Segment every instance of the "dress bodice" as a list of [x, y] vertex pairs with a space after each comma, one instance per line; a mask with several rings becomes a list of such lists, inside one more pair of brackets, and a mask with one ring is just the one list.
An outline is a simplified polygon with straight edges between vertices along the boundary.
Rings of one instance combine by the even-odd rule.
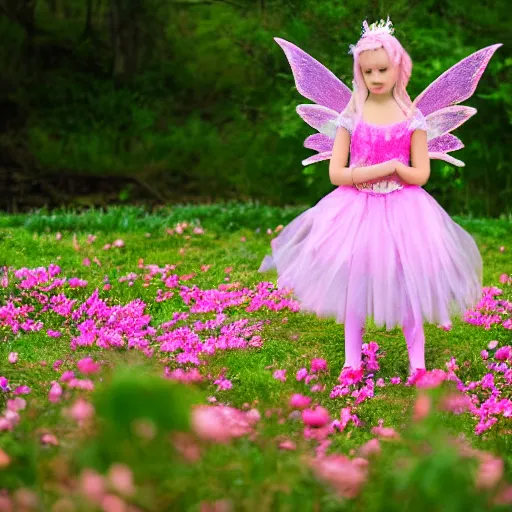
[[[386, 125], [379, 125], [366, 122], [361, 117], [356, 121], [342, 114], [338, 119], [337, 126], [346, 128], [351, 135], [350, 150], [350, 165], [358, 167], [372, 165], [395, 159], [400, 161], [406, 165], [410, 165], [411, 140], [412, 134], [416, 129], [426, 130], [426, 123], [423, 115], [418, 110], [413, 116], [400, 122]], [[388, 193], [402, 188], [406, 184], [395, 174], [385, 178], [381, 178], [356, 185], [359, 190], [372, 193]]]

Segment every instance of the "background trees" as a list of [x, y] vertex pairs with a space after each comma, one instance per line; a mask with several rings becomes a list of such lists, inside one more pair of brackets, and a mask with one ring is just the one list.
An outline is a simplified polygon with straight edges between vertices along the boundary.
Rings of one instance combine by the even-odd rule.
[[505, 0], [476, 4], [467, 0], [392, 2], [321, 0], [0, 0], [0, 180], [4, 208], [68, 204], [98, 204], [115, 200], [128, 201], [143, 197], [159, 202], [184, 200], [255, 199], [271, 203], [312, 203], [331, 190], [326, 162], [303, 170], [301, 160], [313, 153], [300, 144], [311, 131], [295, 113], [295, 106], [305, 101], [295, 89], [285, 56], [272, 39], [275, 35], [294, 42], [334, 71], [349, 86], [353, 63], [347, 47], [358, 39], [362, 19], [376, 20], [390, 14], [396, 28], [396, 33], [415, 61], [409, 92], [413, 97], [452, 64], [481, 47], [498, 42], [504, 43], [492, 60], [474, 97], [467, 102], [480, 112], [457, 132], [467, 147], [457, 154], [467, 165], [461, 170], [437, 161], [427, 188], [450, 212], [494, 216], [512, 211], [512, 182], [507, 148], [512, 147], [510, 125], [512, 106], [509, 13]]

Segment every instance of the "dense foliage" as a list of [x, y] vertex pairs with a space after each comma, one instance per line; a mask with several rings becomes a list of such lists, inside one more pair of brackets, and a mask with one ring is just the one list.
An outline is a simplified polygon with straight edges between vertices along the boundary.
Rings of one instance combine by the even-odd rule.
[[[123, 0], [2, 0], [0, 19], [0, 105], [0, 170], [4, 190], [24, 191], [22, 183], [39, 183], [40, 201], [55, 205], [68, 203], [81, 191], [71, 185], [84, 179], [111, 184], [118, 200], [129, 201], [143, 193], [159, 202], [181, 200], [256, 199], [275, 204], [310, 204], [332, 190], [325, 162], [303, 169], [300, 161], [313, 153], [301, 145], [311, 130], [295, 113], [295, 105], [306, 101], [296, 91], [286, 58], [273, 40], [274, 35], [292, 41], [333, 70], [349, 86], [352, 80], [352, 59], [347, 53], [349, 45], [357, 40], [362, 20], [391, 16], [399, 38], [415, 62], [409, 89], [412, 98], [453, 64], [478, 49], [497, 42], [505, 43], [493, 58], [469, 104], [480, 112], [456, 132], [467, 146], [456, 155], [468, 164], [462, 170], [436, 161], [427, 188], [450, 212], [494, 216], [511, 212], [512, 186], [506, 149], [511, 146], [510, 121], [512, 114], [510, 35], [506, 0], [492, 1], [492, 8], [480, 3], [449, 0], [363, 2], [331, 0]], [[96, 196], [89, 203], [102, 202]]]

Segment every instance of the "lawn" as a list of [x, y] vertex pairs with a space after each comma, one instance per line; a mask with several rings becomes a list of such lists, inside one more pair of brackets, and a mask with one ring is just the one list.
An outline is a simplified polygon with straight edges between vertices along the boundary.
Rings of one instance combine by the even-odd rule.
[[5, 268], [0, 285], [0, 387], [0, 510], [49, 510], [53, 511], [280, 510], [449, 511], [506, 510], [512, 502], [512, 220], [455, 219], [476, 238], [484, 261], [484, 294], [477, 308], [449, 326], [425, 325], [428, 374], [407, 382], [408, 358], [401, 330], [385, 331], [367, 322], [364, 373], [339, 378], [343, 362], [343, 325], [302, 312], [290, 291], [276, 289], [276, 273], [260, 274], [256, 270], [281, 227], [303, 210], [299, 208], [278, 209], [252, 204], [197, 206], [182, 206], [147, 214], [137, 208], [114, 208], [108, 212], [92, 211], [81, 214], [65, 212], [0, 217], [0, 265]]

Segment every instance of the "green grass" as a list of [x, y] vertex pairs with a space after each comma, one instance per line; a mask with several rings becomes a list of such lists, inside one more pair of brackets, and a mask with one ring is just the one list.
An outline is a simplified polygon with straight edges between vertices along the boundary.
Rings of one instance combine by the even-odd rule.
[[[54, 263], [62, 267], [63, 275], [80, 277], [89, 281], [88, 288], [69, 291], [68, 296], [84, 299], [108, 276], [114, 288], [108, 295], [112, 304], [125, 304], [138, 297], [145, 301], [154, 326], [171, 318], [173, 312], [188, 310], [177, 293], [168, 302], [154, 303], [155, 287], [143, 288], [138, 281], [132, 288], [116, 279], [136, 270], [140, 257], [147, 264], [178, 264], [176, 272], [181, 275], [197, 271], [197, 277], [183, 284], [213, 289], [225, 281], [225, 267], [233, 267], [230, 282], [238, 281], [250, 288], [262, 280], [276, 279], [275, 273], [263, 276], [256, 272], [261, 260], [269, 251], [270, 237], [265, 230], [290, 221], [301, 209], [276, 210], [256, 205], [217, 205], [210, 207], [185, 206], [150, 214], [136, 208], [115, 208], [107, 212], [65, 213], [40, 213], [29, 216], [0, 216], [0, 264], [17, 268], [45, 266]], [[265, 421], [261, 439], [253, 443], [245, 439], [230, 447], [216, 446], [205, 452], [199, 464], [164, 464], [155, 451], [154, 468], [150, 459], [132, 465], [138, 481], [147, 478], [160, 480], [158, 496], [146, 482], [147, 510], [163, 510], [172, 503], [190, 511], [201, 499], [220, 499], [228, 495], [244, 510], [294, 510], [302, 502], [307, 510], [316, 510], [312, 504], [324, 504], [322, 510], [350, 510], [349, 503], [340, 507], [309, 474], [297, 453], [279, 453], [273, 440], [282, 435], [295, 439], [304, 450], [312, 443], [302, 440], [300, 422], [288, 421], [280, 425], [275, 416]], [[61, 417], [62, 406], [47, 403], [49, 384], [59, 376], [52, 368], [53, 361], [65, 360], [64, 368], [73, 368], [73, 362], [90, 353], [110, 365], [127, 364], [161, 374], [164, 366], [157, 357], [143, 362], [135, 353], [81, 349], [71, 353], [68, 334], [59, 339], [47, 338], [45, 329], [59, 327], [59, 317], [47, 315], [43, 332], [17, 334], [7, 333], [0, 347], [0, 372], [14, 384], [26, 384], [32, 388], [27, 411], [22, 411], [22, 425], [10, 433], [0, 433], [0, 446], [13, 455], [15, 471], [7, 478], [0, 470], [0, 487], [14, 488], [24, 485], [38, 487], [45, 478], [51, 478], [51, 460], [57, 453], [70, 458], [73, 470], [89, 464], [105, 469], [110, 457], [122, 458], [121, 451], [99, 457], [92, 447], [89, 452], [69, 422]], [[306, 392], [305, 384], [295, 381], [295, 372], [316, 357], [326, 358], [330, 373], [322, 380], [327, 389], [314, 397], [337, 418], [343, 402], [328, 399], [343, 364], [343, 326], [332, 320], [287, 310], [277, 313], [263, 310], [249, 314], [239, 308], [228, 311], [231, 318], [270, 319], [263, 332], [263, 348], [218, 352], [202, 371], [216, 376], [226, 367], [234, 389], [216, 393], [214, 384], [204, 383], [197, 387], [201, 401], [210, 396], [237, 407], [256, 403], [262, 413], [268, 408], [284, 408], [291, 394]], [[500, 341], [500, 345], [511, 342], [512, 332], [498, 327], [488, 331], [456, 320], [448, 333], [432, 325], [425, 326], [427, 368], [443, 368], [452, 355], [459, 363], [470, 361], [470, 366], [459, 375], [463, 380], [477, 378], [485, 370], [479, 354], [493, 338]], [[382, 417], [384, 424], [400, 430], [407, 427], [416, 389], [399, 385], [379, 389], [376, 397], [359, 406], [358, 415], [366, 425], [335, 436], [331, 449], [346, 453], [372, 437], [370, 430]], [[499, 274], [512, 271], [512, 231], [510, 220], [485, 220], [455, 219], [475, 237], [484, 260], [484, 285], [499, 285]], [[368, 323], [364, 341], [376, 340], [385, 354], [378, 377], [407, 376], [408, 361], [404, 339], [399, 329], [387, 332]], [[508, 475], [512, 475], [512, 441], [495, 431], [478, 438], [473, 433], [475, 421], [467, 415], [457, 416], [445, 414], [439, 418], [444, 428], [456, 435], [463, 434], [476, 446], [506, 457]], [[202, 235], [194, 235], [188, 240], [165, 232], [178, 221], [199, 222], [207, 231]], [[61, 447], [41, 450], [34, 445], [37, 429], [47, 429], [60, 437]], [[120, 237], [125, 241], [125, 248], [103, 251], [102, 246]], [[284, 368], [289, 373], [285, 384], [272, 378], [272, 372]], [[18, 351], [20, 362], [15, 366], [7, 364], [8, 353]], [[99, 258], [101, 266], [84, 267], [83, 258]], [[80, 250], [73, 249], [72, 235], [76, 231]], [[98, 235], [94, 244], [86, 244], [88, 233]], [[200, 273], [200, 265], [211, 264], [209, 272]], [[505, 298], [512, 300], [511, 287], [506, 288]], [[61, 241], [54, 239], [57, 231], [64, 233]], [[383, 510], [369, 505], [368, 510]]]

